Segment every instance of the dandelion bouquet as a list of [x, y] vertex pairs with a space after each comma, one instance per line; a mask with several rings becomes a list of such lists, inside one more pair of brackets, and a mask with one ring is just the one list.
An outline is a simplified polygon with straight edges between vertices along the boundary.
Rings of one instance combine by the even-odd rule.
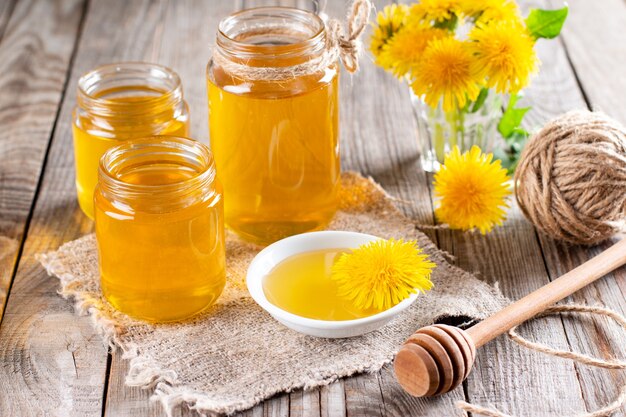
[[[524, 20], [516, 3], [512, 0], [422, 0], [411, 5], [397, 4], [387, 6], [378, 14], [370, 44], [376, 63], [399, 78], [408, 82], [412, 90], [422, 147], [422, 162], [426, 170], [437, 170], [445, 155], [456, 146], [465, 151], [476, 145], [485, 151], [491, 151], [497, 129], [507, 143], [500, 156], [507, 168], [513, 168], [527, 134], [520, 126], [522, 119], [528, 108], [516, 108], [520, 90], [526, 86], [538, 68], [539, 62], [534, 49], [536, 41], [541, 38], [553, 38], [558, 35], [567, 15], [567, 8], [552, 10], [532, 9]], [[502, 111], [502, 98], [506, 94], [509, 98], [506, 110]]]

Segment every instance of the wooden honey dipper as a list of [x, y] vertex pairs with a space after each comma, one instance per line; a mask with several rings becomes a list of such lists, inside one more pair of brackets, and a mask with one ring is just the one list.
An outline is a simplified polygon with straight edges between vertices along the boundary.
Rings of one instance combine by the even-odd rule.
[[404, 342], [394, 361], [394, 370], [398, 381], [405, 391], [414, 396], [431, 396], [445, 393], [457, 387], [468, 375], [474, 362], [476, 349], [516, 326], [538, 314], [547, 308], [626, 263], [626, 239], [622, 239], [607, 250], [523, 298], [466, 330], [447, 325], [437, 324], [419, 329]]

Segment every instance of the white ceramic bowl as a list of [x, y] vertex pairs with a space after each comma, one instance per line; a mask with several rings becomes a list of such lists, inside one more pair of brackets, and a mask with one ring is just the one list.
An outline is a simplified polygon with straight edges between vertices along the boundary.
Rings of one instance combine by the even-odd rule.
[[343, 338], [361, 335], [375, 330], [383, 326], [398, 314], [410, 306], [417, 299], [417, 294], [413, 294], [408, 298], [391, 308], [377, 314], [363, 318], [351, 320], [337, 321], [318, 320], [299, 316], [288, 312], [267, 301], [262, 285], [263, 278], [279, 263], [289, 257], [304, 252], [332, 248], [354, 248], [378, 239], [374, 236], [360, 233], [344, 231], [322, 231], [300, 234], [286, 238], [269, 245], [255, 256], [248, 269], [247, 276], [247, 287], [253, 299], [265, 310], [281, 323], [290, 328], [301, 333], [317, 337], [334, 338]]

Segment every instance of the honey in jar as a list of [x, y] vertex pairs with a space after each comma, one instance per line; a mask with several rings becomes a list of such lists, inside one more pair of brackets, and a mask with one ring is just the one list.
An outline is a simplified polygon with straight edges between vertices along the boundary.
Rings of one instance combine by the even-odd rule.
[[107, 300], [117, 309], [133, 317], [155, 322], [164, 322], [184, 319], [200, 312], [215, 302], [225, 285], [225, 251], [222, 188], [215, 175], [215, 164], [207, 146], [187, 138], [164, 136], [130, 140], [108, 150], [100, 160], [98, 185], [95, 192], [95, 217], [102, 291]]
[[128, 139], [158, 135], [189, 136], [189, 118], [187, 105], [183, 99], [181, 82], [177, 74], [169, 69], [158, 65], [146, 63], [119, 63], [100, 67], [82, 76], [78, 83], [77, 104], [73, 116], [73, 131], [78, 202], [83, 212], [93, 220], [93, 194], [97, 183], [99, 160], [106, 150]]
[[295, 75], [286, 79], [250, 79], [231, 70], [232, 65], [255, 69], [291, 67], [318, 59], [325, 50], [326, 35], [323, 22], [315, 14], [302, 10], [279, 7], [248, 9], [228, 17], [220, 23], [215, 54], [207, 69], [210, 137], [220, 179], [224, 186], [226, 224], [246, 240], [261, 244], [267, 244], [290, 235], [323, 228], [333, 216], [336, 210], [340, 171], [338, 136], [338, 66], [336, 62], [310, 73]]

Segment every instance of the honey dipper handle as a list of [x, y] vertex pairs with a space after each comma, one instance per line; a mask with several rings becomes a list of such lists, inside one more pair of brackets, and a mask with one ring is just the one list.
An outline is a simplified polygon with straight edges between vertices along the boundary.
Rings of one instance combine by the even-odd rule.
[[565, 298], [573, 293], [626, 263], [626, 239], [621, 239], [620, 241], [595, 257], [558, 278], [470, 328], [467, 331], [477, 347], [481, 346], [546, 309], [548, 307]]

